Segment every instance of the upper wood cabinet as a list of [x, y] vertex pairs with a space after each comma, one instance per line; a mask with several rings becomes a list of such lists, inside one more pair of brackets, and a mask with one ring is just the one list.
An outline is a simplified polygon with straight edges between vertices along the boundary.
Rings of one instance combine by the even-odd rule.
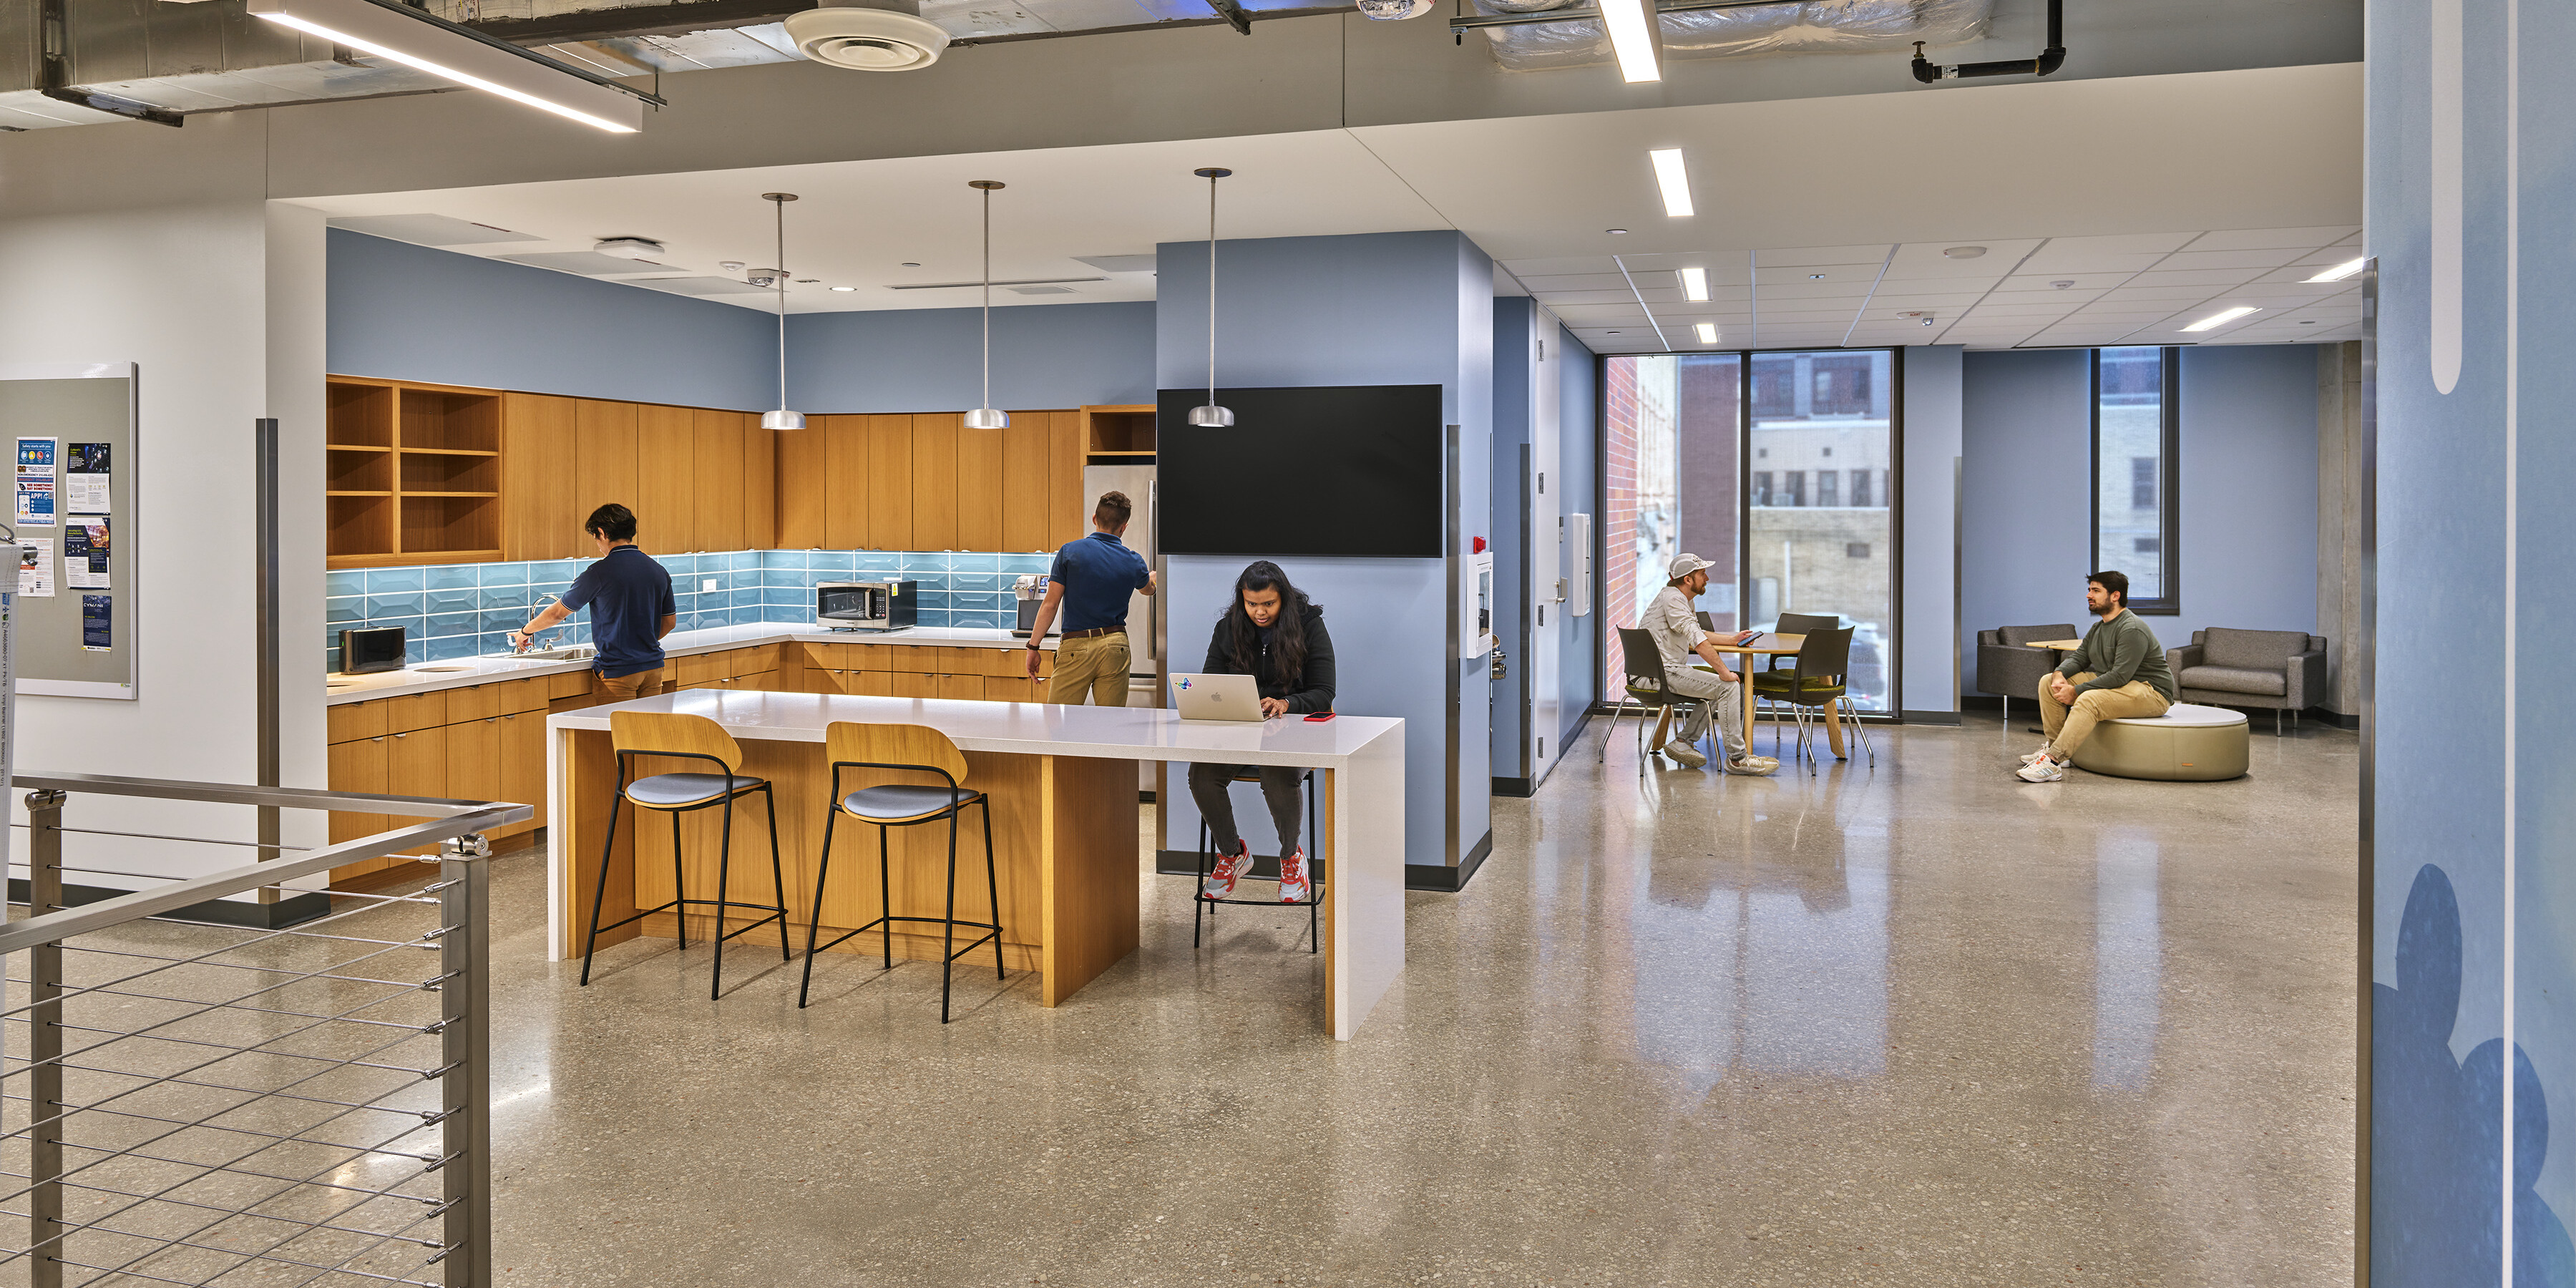
[[326, 557], [330, 567], [353, 567], [484, 560], [498, 558], [503, 538], [501, 456], [502, 396], [496, 391], [353, 377], [333, 377], [326, 383]]
[[715, 551], [766, 548], [773, 538], [766, 532], [755, 538], [747, 536], [745, 478], [747, 470], [746, 437], [775, 432], [759, 430], [747, 413], [700, 410], [694, 413], [696, 549]]
[[780, 548], [1014, 552], [1049, 551], [1087, 531], [1082, 479], [1086, 426], [1084, 410], [1014, 411], [1007, 429], [980, 430], [964, 427], [962, 413], [824, 415], [811, 417], [806, 431], [775, 434], [775, 544]]
[[710, 548], [696, 539], [696, 431], [692, 409], [653, 405], [638, 406], [636, 499], [627, 502], [639, 521], [638, 543], [649, 554], [670, 554]]
[[569, 558], [580, 553], [581, 525], [588, 513], [580, 506], [575, 467], [577, 399], [507, 392], [503, 395], [501, 464], [503, 520], [502, 558], [513, 560]]

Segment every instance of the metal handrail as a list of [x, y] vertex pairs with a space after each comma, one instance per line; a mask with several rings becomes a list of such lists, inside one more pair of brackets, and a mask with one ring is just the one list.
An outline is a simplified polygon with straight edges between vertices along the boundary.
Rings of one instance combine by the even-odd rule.
[[133, 920], [161, 915], [198, 903], [302, 878], [361, 861], [533, 818], [531, 805], [488, 802], [78, 774], [17, 774], [11, 783], [35, 790], [246, 805], [432, 816], [425, 821], [307, 852], [300, 857], [238, 866], [204, 876], [12, 922], [0, 930], [0, 956]]
[[[29, 1224], [25, 1243], [0, 1247], [0, 1265], [24, 1261], [32, 1288], [60, 1288], [67, 1270], [94, 1272], [87, 1281], [222, 1282], [255, 1263], [301, 1276], [300, 1283], [359, 1281], [467, 1288], [490, 1284], [489, 850], [479, 833], [533, 817], [524, 804], [78, 774], [20, 774], [29, 814], [29, 918], [0, 927], [0, 960], [25, 962], [22, 1003], [0, 1013], [10, 1035], [0, 1079], [26, 1093], [0, 1095], [13, 1111], [0, 1140], [25, 1138], [27, 1168], [0, 1206]], [[422, 819], [363, 838], [63, 908], [63, 873], [105, 871], [65, 865], [63, 812], [72, 793], [289, 809], [351, 811]], [[185, 936], [244, 936], [209, 949], [171, 946], [163, 930], [143, 939], [78, 941], [212, 900], [277, 886], [436, 842], [439, 880], [402, 895], [332, 891], [334, 909], [298, 926], [271, 928], [161, 920]], [[162, 1174], [120, 1185], [112, 1169], [128, 1160], [234, 1178], [265, 1194], [220, 1205]], [[416, 918], [425, 907], [437, 920], [408, 940], [319, 925], [397, 908]], [[347, 1184], [337, 1170], [353, 1157], [415, 1158], [421, 1167], [387, 1183]], [[426, 979], [351, 967], [409, 949], [436, 952], [438, 967]], [[188, 971], [256, 971], [257, 986], [191, 995]], [[238, 1119], [245, 1108], [286, 1104], [330, 1111], [314, 1122]], [[320, 1219], [270, 1210], [285, 1195], [338, 1194]], [[368, 1035], [364, 1051], [319, 1053], [302, 1045], [328, 1031]], [[202, 1102], [176, 1106], [127, 1098], [163, 1087], [212, 1093]], [[420, 1203], [384, 1229], [361, 1209], [384, 1198]], [[227, 1061], [245, 1056], [296, 1065], [283, 1084]], [[348, 1133], [367, 1114], [391, 1114], [408, 1123], [392, 1135]], [[392, 1247], [426, 1251], [408, 1270], [361, 1265]], [[433, 1017], [390, 1020], [359, 1012], [427, 1002]], [[229, 1017], [253, 1018], [255, 1030], [236, 1040], [202, 1025]], [[380, 1090], [318, 1081], [343, 1070], [385, 1079]], [[103, 980], [78, 963], [156, 962]], [[315, 985], [343, 990], [299, 1007], [285, 992]], [[190, 1050], [179, 1068], [137, 1050]], [[176, 1014], [126, 1015], [138, 1003], [181, 1008]], [[394, 1149], [406, 1137], [435, 1130], [437, 1143]], [[180, 1259], [225, 1259], [210, 1277]], [[405, 1102], [434, 1085], [435, 1111]], [[293, 1149], [317, 1150], [335, 1162], [294, 1161]], [[66, 1211], [71, 1194], [90, 1195], [85, 1216]], [[131, 1124], [142, 1134], [98, 1131], [100, 1121]], [[390, 990], [371, 999], [345, 992], [352, 984]], [[239, 1143], [209, 1153], [205, 1136]], [[107, 1008], [70, 1013], [95, 997]], [[340, 1244], [302, 1241], [323, 1231]], [[148, 975], [172, 981], [135, 988]]]

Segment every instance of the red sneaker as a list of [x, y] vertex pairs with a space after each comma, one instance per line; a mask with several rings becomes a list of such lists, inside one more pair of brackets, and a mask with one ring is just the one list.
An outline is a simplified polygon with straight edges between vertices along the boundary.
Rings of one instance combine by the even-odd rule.
[[1313, 892], [1305, 854], [1301, 847], [1281, 861], [1280, 903], [1287, 904], [1300, 904], [1312, 901]]
[[1253, 866], [1247, 843], [1239, 840], [1237, 852], [1219, 857], [1210, 875], [1203, 881], [1203, 896], [1212, 899], [1223, 899], [1231, 896], [1238, 880]]

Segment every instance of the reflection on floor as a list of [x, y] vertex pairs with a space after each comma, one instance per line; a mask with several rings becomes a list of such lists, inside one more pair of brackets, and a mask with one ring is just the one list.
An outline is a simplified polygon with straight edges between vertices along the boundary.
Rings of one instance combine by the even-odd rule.
[[1641, 781], [1626, 737], [1596, 767], [1588, 740], [1533, 800], [1496, 800], [1494, 855], [1464, 895], [1411, 895], [1410, 970], [1355, 1043], [1322, 1039], [1302, 913], [1228, 908], [1211, 947], [1192, 951], [1185, 879], [1153, 879], [1144, 948], [1055, 1012], [1035, 1006], [1031, 979], [959, 973], [959, 1023], [938, 1025], [936, 971], [835, 956], [817, 972], [815, 1007], [794, 1009], [794, 977], [746, 935], [723, 1003], [705, 1000], [707, 952], [654, 941], [611, 949], [593, 987], [542, 963], [542, 859], [502, 861], [494, 1065], [502, 1282], [512, 1285], [1489, 1284], [2339, 1284], [2350, 1282], [2355, 738], [2328, 728], [2254, 739], [2254, 773], [2233, 783], [2017, 782], [2006, 772], [2029, 738], [1973, 716], [1965, 727], [1883, 730], [1877, 762], [1755, 780], [1660, 768]]

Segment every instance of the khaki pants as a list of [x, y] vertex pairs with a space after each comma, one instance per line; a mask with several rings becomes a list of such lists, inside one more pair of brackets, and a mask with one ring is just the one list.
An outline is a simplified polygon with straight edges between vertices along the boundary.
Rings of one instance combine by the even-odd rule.
[[[2073, 751], [2084, 743], [2101, 720], [2161, 716], [2172, 704], [2149, 684], [2135, 680], [2117, 689], [2096, 689], [2079, 695], [2071, 708], [2056, 701], [2050, 691], [2049, 677], [2043, 677], [2037, 690], [2043, 727], [2049, 738], [2053, 755], [2062, 762], [2071, 759]], [[2072, 677], [2070, 682], [2079, 685], [2096, 678], [2095, 673], [2081, 672]]]
[[663, 686], [664, 668], [650, 670], [620, 677], [598, 677], [594, 679], [593, 694], [595, 703], [610, 703], [659, 694]]
[[1696, 743], [1714, 723], [1729, 762], [1747, 754], [1738, 686], [1721, 680], [1713, 671], [1684, 667], [1666, 667], [1665, 676], [1667, 686], [1673, 693], [1701, 700], [1689, 710], [1674, 741]]
[[1127, 635], [1122, 630], [1105, 635], [1062, 640], [1056, 653], [1053, 673], [1045, 700], [1052, 704], [1082, 705], [1087, 694], [1093, 705], [1122, 707], [1128, 704], [1130, 653]]

